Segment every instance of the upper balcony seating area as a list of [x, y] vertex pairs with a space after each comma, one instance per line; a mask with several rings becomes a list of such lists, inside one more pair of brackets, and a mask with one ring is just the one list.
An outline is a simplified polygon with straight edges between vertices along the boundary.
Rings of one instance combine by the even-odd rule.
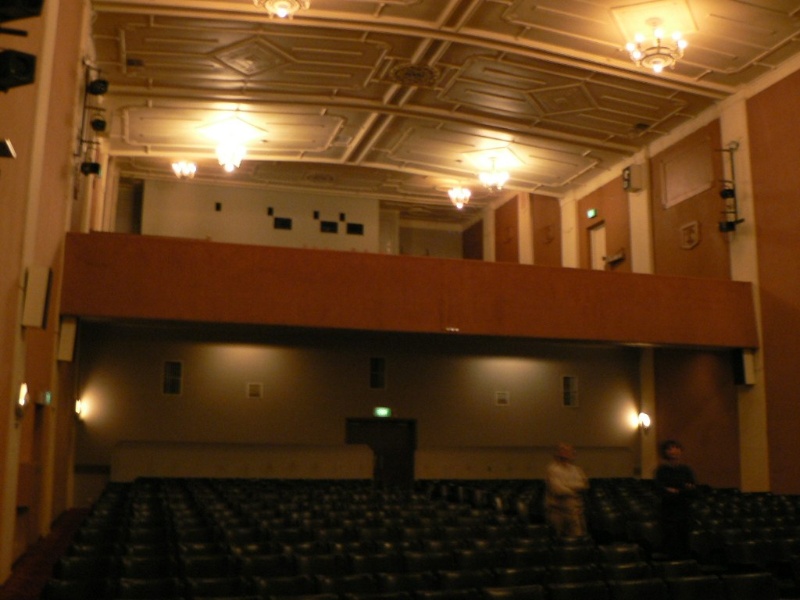
[[65, 555], [57, 562], [42, 600], [162, 599], [395, 600], [765, 600], [800, 596], [800, 501], [797, 497], [704, 488], [696, 504], [691, 556], [677, 561], [659, 553], [658, 497], [651, 481], [628, 479], [593, 480], [586, 502], [590, 536], [558, 541], [543, 521], [542, 509], [543, 481], [418, 481], [413, 490], [380, 490], [367, 480], [139, 479], [132, 483], [110, 484], [80, 527]]

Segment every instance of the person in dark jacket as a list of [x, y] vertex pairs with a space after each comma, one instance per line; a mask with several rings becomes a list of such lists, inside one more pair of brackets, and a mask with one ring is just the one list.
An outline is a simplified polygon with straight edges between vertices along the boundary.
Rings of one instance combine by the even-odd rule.
[[663, 546], [664, 552], [676, 558], [685, 558], [690, 556], [689, 538], [692, 525], [692, 506], [696, 493], [696, 482], [693, 470], [682, 461], [683, 446], [675, 440], [666, 440], [661, 446], [662, 463], [656, 470], [655, 477], [661, 496], [661, 517]]

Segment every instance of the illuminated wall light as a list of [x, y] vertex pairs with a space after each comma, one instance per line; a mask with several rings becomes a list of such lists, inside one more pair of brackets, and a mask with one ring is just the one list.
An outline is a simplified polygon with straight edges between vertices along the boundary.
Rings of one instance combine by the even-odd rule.
[[590, 208], [592, 209], [588, 209], [586, 214], [588, 219], [592, 219], [596, 218], [598, 213], [596, 208]]
[[75, 413], [78, 419], [82, 419], [84, 415], [85, 408], [85, 404], [84, 400], [80, 399], [76, 399], [75, 404]]
[[639, 412], [637, 419], [637, 425], [643, 432], [647, 433], [651, 426], [651, 419], [649, 415], [644, 412]]
[[15, 407], [15, 412], [17, 419], [20, 419], [24, 416], [25, 410], [29, 402], [29, 393], [27, 384], [23, 382], [20, 386], [18, 398]]
[[380, 418], [388, 418], [392, 416], [392, 409], [388, 407], [375, 407], [373, 411], [373, 416]]

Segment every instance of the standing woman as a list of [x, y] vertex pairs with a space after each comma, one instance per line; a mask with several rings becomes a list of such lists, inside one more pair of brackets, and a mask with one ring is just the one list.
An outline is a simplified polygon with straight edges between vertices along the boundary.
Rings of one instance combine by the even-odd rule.
[[692, 504], [696, 494], [696, 483], [693, 470], [682, 461], [683, 447], [677, 440], [666, 440], [661, 446], [662, 463], [656, 470], [655, 479], [661, 494], [661, 520], [664, 551], [675, 558], [687, 558], [690, 554], [689, 537], [692, 526]]

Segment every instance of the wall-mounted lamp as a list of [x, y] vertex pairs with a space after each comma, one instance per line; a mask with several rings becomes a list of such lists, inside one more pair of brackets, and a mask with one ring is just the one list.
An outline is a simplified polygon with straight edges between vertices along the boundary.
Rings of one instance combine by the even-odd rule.
[[82, 419], [85, 407], [84, 404], [84, 400], [80, 399], [76, 399], [75, 404], [75, 412], [77, 419], [81, 420]]
[[651, 425], [651, 420], [649, 415], [643, 411], [638, 414], [638, 426], [644, 433], [648, 432]]
[[19, 395], [15, 407], [15, 415], [17, 420], [21, 420], [25, 414], [25, 410], [29, 403], [29, 393], [27, 384], [23, 382], [20, 386]]

